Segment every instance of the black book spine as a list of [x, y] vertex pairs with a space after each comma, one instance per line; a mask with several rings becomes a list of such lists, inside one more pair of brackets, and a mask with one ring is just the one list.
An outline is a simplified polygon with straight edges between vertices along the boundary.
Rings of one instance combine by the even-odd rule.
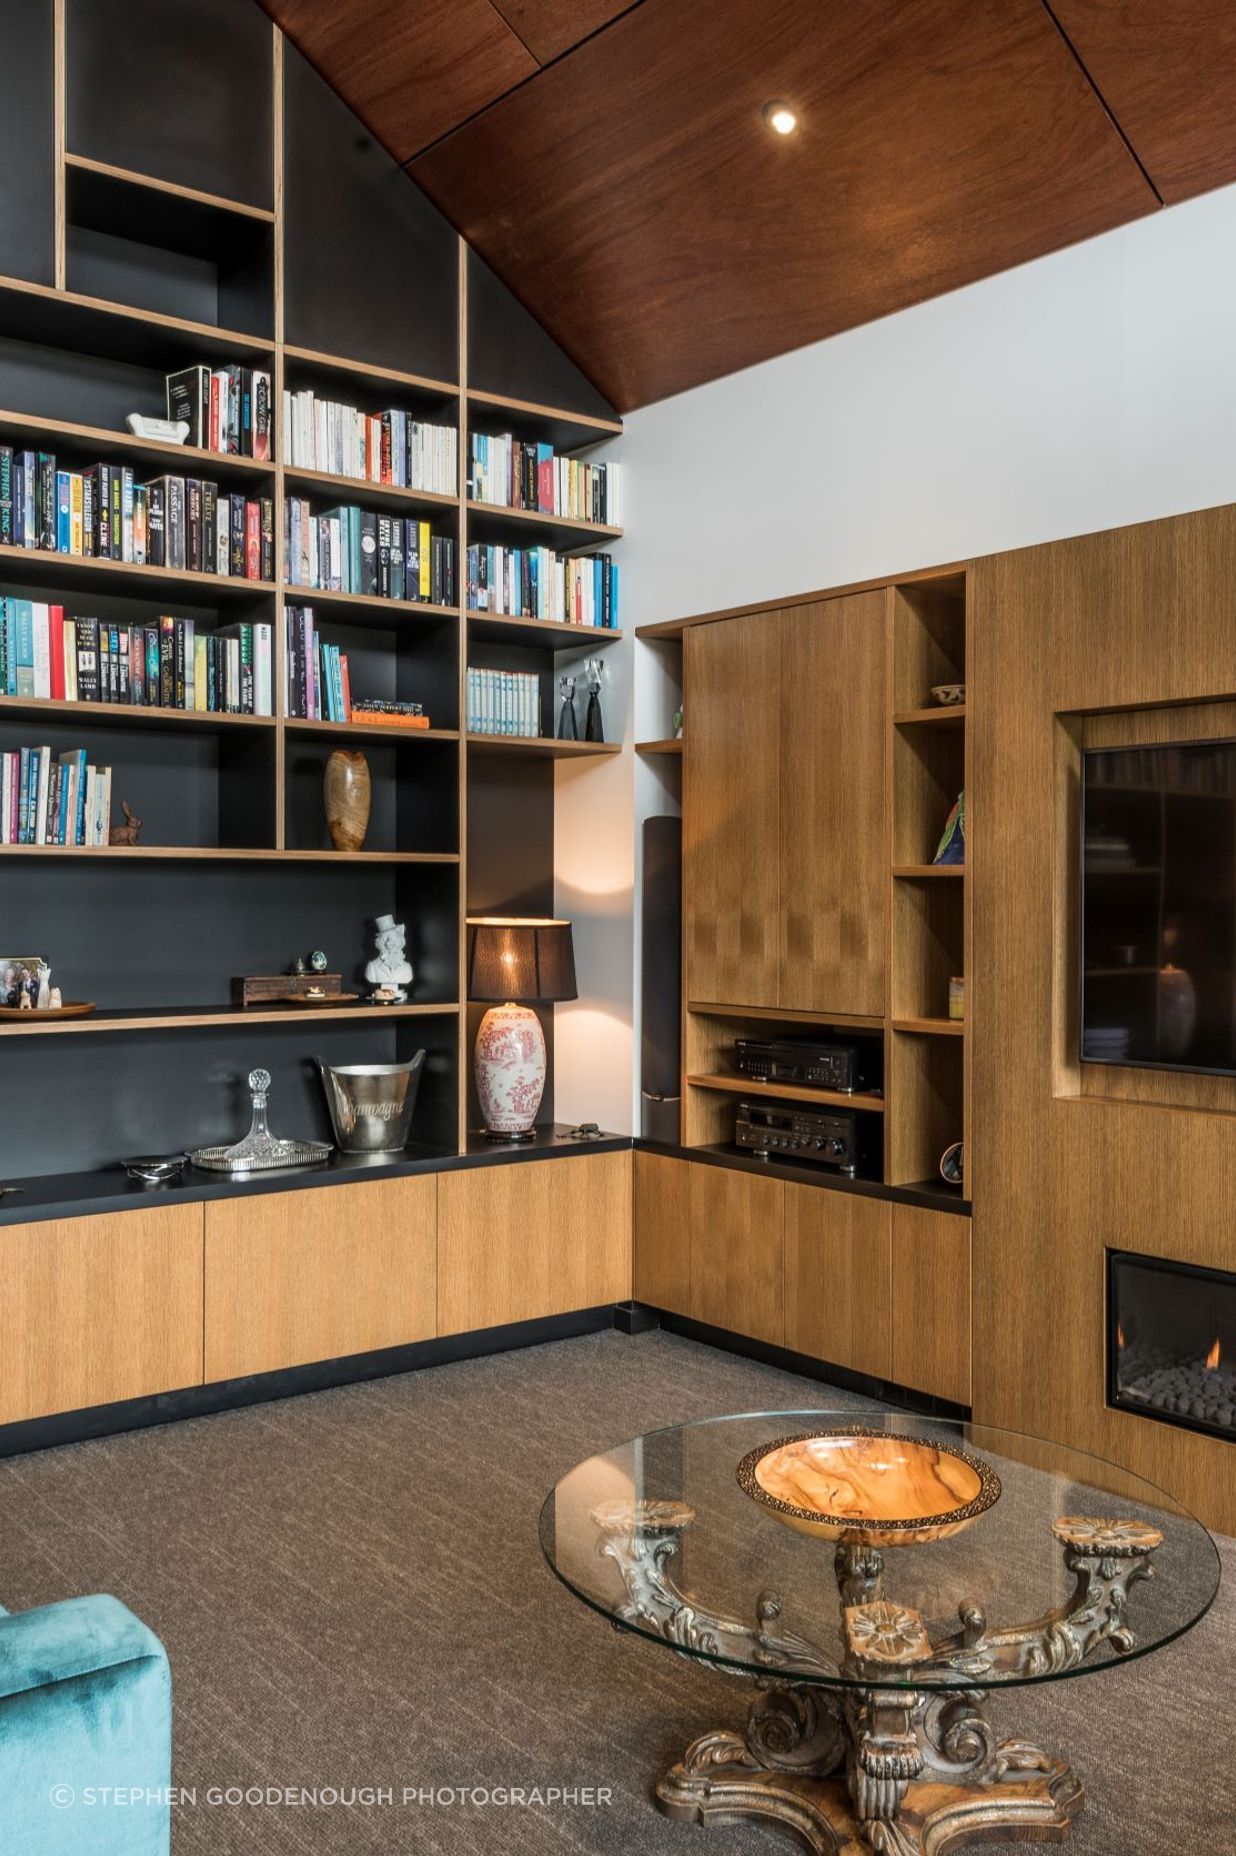
[[56, 460], [54, 454], [40, 453], [38, 457], [37, 500], [38, 533], [37, 544], [40, 550], [56, 551], [57, 531]]
[[229, 496], [229, 571], [231, 576], [243, 578], [245, 574], [245, 497], [234, 493]]
[[377, 517], [377, 592], [379, 597], [389, 597], [391, 593], [391, 518], [385, 514]]
[[370, 597], [376, 596], [378, 588], [378, 526], [376, 514], [364, 509], [360, 516], [360, 593]]
[[185, 485], [185, 532], [186, 544], [185, 561], [188, 571], [201, 572], [203, 565], [203, 486], [199, 479], [187, 479]]
[[217, 561], [218, 485], [212, 481], [203, 481], [201, 485], [202, 567], [205, 572], [215, 572]]
[[122, 467], [109, 467], [110, 501], [110, 558], [119, 561], [123, 559], [123, 484]]
[[[147, 557], [149, 564], [159, 566], [165, 565], [165, 493], [163, 481], [155, 481], [148, 486], [148, 524]], [[85, 494], [90, 488], [90, 480], [88, 476], [84, 489], [84, 510], [85, 506]], [[88, 527], [84, 524], [85, 532], [89, 533]]]
[[175, 681], [175, 621], [170, 616], [160, 619], [159, 660], [159, 706], [170, 709], [173, 705]]

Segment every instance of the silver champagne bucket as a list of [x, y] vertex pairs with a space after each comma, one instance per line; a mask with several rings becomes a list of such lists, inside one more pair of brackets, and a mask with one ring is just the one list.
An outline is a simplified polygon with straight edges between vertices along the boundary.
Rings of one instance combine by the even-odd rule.
[[320, 1073], [338, 1146], [343, 1152], [366, 1153], [399, 1151], [407, 1144], [426, 1053], [422, 1048], [406, 1063], [333, 1066], [315, 1058]]

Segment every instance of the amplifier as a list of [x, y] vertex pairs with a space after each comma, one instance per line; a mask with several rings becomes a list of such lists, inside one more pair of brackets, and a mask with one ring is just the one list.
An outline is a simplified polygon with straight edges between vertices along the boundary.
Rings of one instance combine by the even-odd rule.
[[857, 1116], [850, 1112], [832, 1113], [789, 1105], [740, 1102], [736, 1114], [735, 1139], [739, 1147], [769, 1157], [813, 1161], [834, 1167], [851, 1176], [856, 1173], [858, 1161]]
[[858, 1045], [787, 1038], [783, 1039], [737, 1039], [735, 1045], [737, 1066], [740, 1072], [761, 1080], [825, 1087], [841, 1092], [850, 1093], [879, 1085], [878, 1060]]

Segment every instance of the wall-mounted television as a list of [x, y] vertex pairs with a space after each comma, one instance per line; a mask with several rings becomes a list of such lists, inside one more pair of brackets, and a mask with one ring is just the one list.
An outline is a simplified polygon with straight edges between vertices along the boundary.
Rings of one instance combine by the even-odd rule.
[[1236, 739], [1088, 751], [1083, 757], [1082, 920], [1080, 975], [1080, 1058], [1089, 1062], [1236, 1074]]

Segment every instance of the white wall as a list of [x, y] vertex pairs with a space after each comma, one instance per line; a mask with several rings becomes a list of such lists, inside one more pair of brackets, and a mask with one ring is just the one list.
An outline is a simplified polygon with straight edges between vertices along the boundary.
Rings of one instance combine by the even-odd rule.
[[[1236, 500], [1236, 188], [1227, 188], [992, 279], [636, 412], [614, 453], [623, 459], [626, 539], [620, 550], [626, 627], [768, 599]], [[592, 830], [585, 790], [594, 778], [613, 778], [603, 797], [604, 856], [613, 858], [613, 897], [632, 879], [628, 851], [638, 816], [662, 808], [651, 777], [626, 757], [615, 767], [581, 773], [559, 830], [559, 852], [569, 864], [578, 833]], [[635, 978], [635, 948], [628, 937], [621, 985], [614, 955], [619, 941], [608, 902], [579, 921], [579, 943], [605, 945], [605, 1011], [616, 1020]], [[642, 646], [636, 685], [636, 738], [665, 732], [653, 652]], [[559, 1008], [559, 1108], [588, 1097], [587, 1043], [565, 1047], [566, 1020]]]

